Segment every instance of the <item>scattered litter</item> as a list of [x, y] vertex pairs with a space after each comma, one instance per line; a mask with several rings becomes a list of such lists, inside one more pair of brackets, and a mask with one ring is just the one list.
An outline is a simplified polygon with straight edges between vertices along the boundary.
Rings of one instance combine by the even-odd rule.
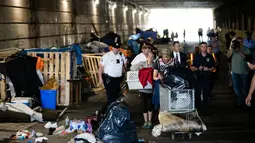
[[82, 133], [84, 134], [80, 134], [75, 137], [74, 136], [75, 143], [83, 143], [84, 141], [88, 141], [90, 143], [96, 143], [96, 139], [94, 135], [89, 133]]
[[65, 126], [63, 125], [57, 128], [56, 129], [53, 133], [53, 135], [61, 134], [64, 130], [65, 132]]
[[159, 124], [155, 126], [154, 127], [152, 131], [152, 135], [155, 137], [157, 137], [161, 135], [163, 127], [161, 124]]
[[18, 131], [15, 136], [14, 134], [11, 138], [13, 140], [23, 140], [27, 139], [31, 137], [31, 133], [27, 130], [21, 130], [23, 131]]
[[51, 124], [53, 123], [50, 122], [46, 123], [44, 127], [47, 129], [52, 128], [57, 128], [58, 127], [57, 123]]
[[35, 143], [40, 142], [47, 141], [49, 139], [45, 137], [40, 137], [35, 139]]
[[76, 131], [80, 133], [82, 133], [87, 132], [92, 133], [92, 128], [91, 124], [87, 122], [86, 124], [84, 121], [80, 120], [72, 120], [71, 122], [70, 120], [69, 128], [65, 131], [68, 133], [70, 133]]
[[36, 137], [42, 137], [44, 134], [40, 132], [37, 132], [36, 135]]

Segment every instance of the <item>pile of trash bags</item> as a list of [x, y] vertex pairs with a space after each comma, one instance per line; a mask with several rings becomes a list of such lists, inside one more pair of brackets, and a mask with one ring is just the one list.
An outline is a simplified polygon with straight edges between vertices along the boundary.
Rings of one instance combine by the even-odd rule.
[[128, 110], [127, 106], [126, 106], [121, 102], [119, 103], [112, 103], [112, 106], [111, 104], [106, 112], [106, 115], [104, 119], [102, 120], [100, 125], [97, 131], [97, 137], [105, 143], [130, 143], [137, 142], [136, 126], [134, 122], [131, 120], [130, 113]]
[[[155, 138], [156, 137], [160, 136], [162, 132], [185, 132], [183, 133], [189, 132], [193, 132], [197, 134], [198, 135], [207, 130], [206, 126], [205, 125], [200, 118], [197, 112], [198, 111], [192, 111], [194, 112], [186, 113], [172, 114], [168, 112], [160, 112], [158, 117], [159, 119], [160, 124], [153, 127], [152, 134]], [[187, 117], [188, 115], [188, 119]]]

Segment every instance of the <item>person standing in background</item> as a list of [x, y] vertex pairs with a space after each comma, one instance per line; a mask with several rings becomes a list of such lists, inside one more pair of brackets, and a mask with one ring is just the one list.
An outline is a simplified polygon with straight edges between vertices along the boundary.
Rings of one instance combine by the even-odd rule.
[[197, 77], [197, 83], [195, 89], [195, 94], [196, 108], [199, 109], [201, 105], [201, 93], [203, 90], [203, 104], [206, 106], [208, 102], [208, 97], [211, 97], [211, 87], [212, 77], [212, 73], [215, 69], [215, 63], [213, 58], [212, 55], [208, 54], [207, 51], [207, 44], [206, 42], [202, 42], [200, 45], [200, 51], [201, 53], [195, 57], [193, 62], [192, 69], [196, 73]]
[[201, 28], [198, 29], [199, 42], [203, 42], [203, 29]]
[[185, 42], [186, 30], [184, 29], [183, 35], [184, 41]]
[[178, 41], [174, 41], [173, 44], [173, 52], [171, 54], [172, 58], [174, 58], [174, 62], [175, 66], [177, 66], [186, 67], [187, 65], [187, 55], [185, 54], [186, 53], [180, 52], [180, 42]]

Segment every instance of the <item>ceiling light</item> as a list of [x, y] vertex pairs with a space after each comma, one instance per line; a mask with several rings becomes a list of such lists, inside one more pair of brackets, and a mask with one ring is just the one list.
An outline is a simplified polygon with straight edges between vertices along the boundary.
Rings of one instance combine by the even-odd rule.
[[94, 0], [94, 5], [98, 5], [99, 4], [99, 0]]
[[127, 11], [128, 10], [128, 6], [125, 6], [124, 11]]
[[133, 12], [135, 14], [137, 11], [135, 8]]
[[117, 4], [115, 2], [112, 7], [114, 10], [117, 6]]

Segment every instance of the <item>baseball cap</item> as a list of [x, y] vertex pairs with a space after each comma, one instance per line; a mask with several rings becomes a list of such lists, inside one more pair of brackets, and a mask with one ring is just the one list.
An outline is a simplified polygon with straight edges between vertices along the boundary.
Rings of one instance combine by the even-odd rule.
[[169, 57], [170, 59], [171, 53], [170, 49], [166, 48], [164, 49], [162, 49], [161, 54], [162, 52], [162, 56], [167, 57]]

